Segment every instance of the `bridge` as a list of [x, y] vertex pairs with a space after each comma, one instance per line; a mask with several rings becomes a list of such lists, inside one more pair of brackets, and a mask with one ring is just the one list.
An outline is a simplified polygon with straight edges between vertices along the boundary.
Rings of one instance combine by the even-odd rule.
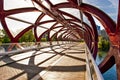
[[[89, 49], [85, 48], [85, 43], [75, 42], [65, 42], [67, 41], [63, 42], [65, 43], [61, 42], [58, 45], [55, 41], [51, 47], [49, 44], [49, 42], [44, 42], [40, 43], [43, 45], [40, 47], [39, 47], [35, 45], [28, 46], [24, 49], [20, 50], [14, 50], [7, 52], [9, 53], [5, 52], [0, 54], [2, 57], [1, 56], [0, 67], [0, 74], [1, 72], [0, 79], [3, 80], [16, 80], [14, 79], [21, 80], [74, 80], [72, 79], [81, 80], [92, 80], [94, 79], [99, 80], [103, 80], [103, 78], [92, 56]], [[20, 45], [24, 46], [23, 45], [23, 44]]]
[[[5, 30], [11, 41], [11, 43], [1, 45], [2, 50], [0, 53], [0, 78], [3, 80], [9, 79], [10, 80], [18, 79], [19, 80], [24, 80], [28, 79], [37, 80], [74, 80], [72, 79], [81, 80], [103, 80], [102, 73], [106, 72], [108, 70], [115, 64], [116, 64], [117, 75], [117, 79], [120, 80], [120, 44], [120, 4], [120, 0], [118, 3], [118, 10], [117, 21], [116, 23], [104, 12], [98, 8], [92, 5], [85, 3], [81, 0], [63, 0], [59, 1], [49, 0], [21, 0], [19, 1], [11, 0], [12, 3], [6, 0], [1, 0], [0, 5], [0, 21], [3, 28]], [[110, 40], [110, 49], [103, 61], [97, 66], [95, 62], [98, 50], [98, 34], [96, 26], [96, 22], [94, 20], [95, 17], [103, 26]], [[29, 30], [32, 30], [36, 41], [32, 43], [18, 43], [19, 39]], [[42, 37], [46, 37], [48, 42], [41, 42]], [[89, 22], [89, 24], [84, 20], [85, 16]], [[12, 30], [17, 29], [19, 30], [16, 32]], [[14, 2], [18, 4], [20, 5], [18, 5], [14, 4]], [[12, 6], [13, 7], [8, 7], [8, 5]], [[29, 17], [25, 17], [25, 15], [27, 16]], [[30, 14], [29, 16], [27, 15]], [[21, 27], [23, 28], [18, 28]]]

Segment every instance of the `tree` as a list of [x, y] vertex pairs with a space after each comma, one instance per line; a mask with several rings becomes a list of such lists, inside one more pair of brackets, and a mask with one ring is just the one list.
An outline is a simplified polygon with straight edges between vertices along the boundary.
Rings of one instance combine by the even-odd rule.
[[24, 34], [19, 40], [19, 42], [34, 42], [35, 40], [35, 38], [33, 34], [32, 30], [30, 30]]
[[6, 32], [4, 31], [6, 30], [2, 30], [4, 35], [2, 38], [2, 43], [10, 43], [11, 41]]
[[100, 37], [99, 40], [100, 38], [98, 46], [99, 50], [104, 51], [108, 51], [110, 47], [110, 43], [109, 40], [104, 38], [105, 37]]

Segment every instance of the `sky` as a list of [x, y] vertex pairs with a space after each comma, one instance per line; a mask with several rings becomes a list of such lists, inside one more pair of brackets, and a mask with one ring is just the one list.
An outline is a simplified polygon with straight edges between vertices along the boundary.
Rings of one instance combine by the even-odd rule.
[[[116, 22], [117, 21], [118, 7], [118, 0], [83, 0], [84, 3], [87, 3], [91, 5], [95, 6], [100, 9], [106, 13]], [[30, 0], [18, 0], [20, 1], [16, 0], [4, 0], [4, 2], [5, 6], [4, 6], [6, 10], [11, 9], [13, 9], [15, 7], [19, 8], [20, 7], [33, 6]], [[100, 28], [104, 28], [102, 26], [96, 18], [95, 20], [96, 24], [100, 26], [102, 27]], [[2, 28], [1, 23], [0, 24], [0, 28]], [[51, 0], [53, 2], [57, 0]], [[11, 4], [11, 2], [14, 2], [14, 4]], [[22, 16], [22, 17], [26, 18], [23, 16]], [[13, 30], [15, 29], [14, 27]]]
[[118, 12], [118, 0], [83, 0], [83, 2], [88, 3], [95, 6], [103, 11], [109, 15], [112, 19], [116, 21]]
[[[120, 0], [84, 0], [82, 1], [91, 5], [93, 5], [98, 8], [105, 12], [107, 14], [116, 22], [117, 22], [118, 8], [118, 1]], [[101, 29], [103, 29], [103, 27], [101, 23], [96, 19], [94, 18], [97, 25], [101, 26]]]

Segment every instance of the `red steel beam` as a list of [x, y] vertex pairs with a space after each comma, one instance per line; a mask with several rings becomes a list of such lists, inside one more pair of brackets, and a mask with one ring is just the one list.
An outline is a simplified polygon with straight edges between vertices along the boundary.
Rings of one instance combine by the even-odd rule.
[[105, 29], [108, 34], [113, 33], [115, 32], [116, 28], [116, 24], [115, 23], [109, 16], [99, 9], [91, 5], [83, 3], [79, 6], [74, 5], [70, 5], [67, 1], [67, 3], [63, 3], [55, 5], [54, 6], [55, 9], [62, 8], [76, 8], [82, 10], [84, 12], [86, 12], [93, 15], [94, 16], [102, 23]]
[[96, 25], [92, 16], [89, 14], [85, 12], [84, 11], [85, 16], [89, 18], [88, 19], [90, 22], [92, 26], [92, 31], [94, 35], [94, 40], [93, 38], [94, 42], [93, 51], [93, 56], [95, 60], [97, 55], [98, 49], [98, 34], [97, 30]]

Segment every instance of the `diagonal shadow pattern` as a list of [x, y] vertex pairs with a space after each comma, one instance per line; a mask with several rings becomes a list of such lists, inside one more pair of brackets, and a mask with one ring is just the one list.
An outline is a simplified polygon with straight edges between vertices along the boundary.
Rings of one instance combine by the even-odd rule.
[[[52, 50], [54, 53], [55, 54], [47, 58], [41, 62], [39, 62], [39, 63], [35, 65], [35, 57], [38, 56], [34, 54], [36, 54], [36, 52], [32, 54], [33, 55], [28, 57], [30, 58], [28, 64], [28, 65], [17, 63], [19, 61], [25, 60], [23, 59], [16, 61], [13, 60], [13, 59], [8, 56], [5, 57], [8, 59], [3, 59], [3, 61], [7, 63], [9, 61], [13, 62], [6, 65], [0, 66], [0, 68], [6, 66], [12, 67], [13, 68], [22, 70], [23, 71], [18, 74], [14, 76], [10, 76], [12, 77], [8, 79], [11, 80], [13, 80], [25, 74], [27, 74], [27, 78], [30, 79], [32, 78], [39, 73], [47, 68], [48, 67], [40, 67], [38, 66], [48, 61], [54, 57], [58, 55], [63, 56], [63, 55], [77, 60], [84, 61], [85, 63], [85, 60], [79, 58], [69, 55], [68, 55], [64, 53], [63, 52], [67, 49], [65, 49], [60, 52], [58, 52], [53, 49]], [[81, 65], [83, 66], [52, 66], [54, 67], [50, 70], [53, 71], [61, 71], [65, 72], [74, 71], [72, 72], [76, 71], [80, 71], [81, 68], [81, 70], [85, 70], [84, 67], [85, 69], [85, 65]], [[49, 51], [45, 51], [43, 52], [48, 52], [49, 54]], [[41, 80], [42, 80], [42, 79], [40, 76]], [[27, 59], [26, 57], [25, 59]]]

